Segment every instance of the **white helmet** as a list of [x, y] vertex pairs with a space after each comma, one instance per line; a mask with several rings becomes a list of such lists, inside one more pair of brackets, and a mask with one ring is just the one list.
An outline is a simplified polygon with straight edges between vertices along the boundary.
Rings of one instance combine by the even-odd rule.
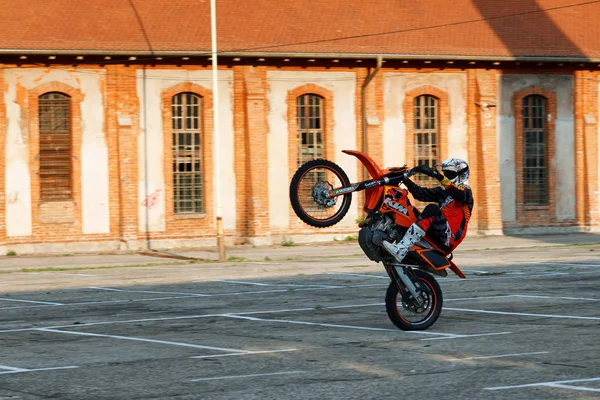
[[469, 168], [467, 162], [461, 159], [455, 158], [451, 158], [435, 165], [440, 166], [445, 177], [449, 179], [453, 183], [456, 185], [460, 185], [465, 184], [469, 177]]

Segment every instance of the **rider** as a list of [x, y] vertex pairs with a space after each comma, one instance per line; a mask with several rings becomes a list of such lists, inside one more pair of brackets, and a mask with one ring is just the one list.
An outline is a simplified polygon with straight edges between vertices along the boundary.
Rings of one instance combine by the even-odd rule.
[[441, 186], [434, 188], [423, 188], [407, 179], [403, 182], [415, 199], [422, 201], [437, 202], [439, 204], [430, 204], [426, 206], [419, 216], [416, 222], [411, 225], [402, 239], [396, 244], [384, 241], [383, 246], [400, 264], [409, 250], [416, 243], [427, 233], [438, 247], [448, 254], [459, 245], [466, 235], [468, 223], [470, 218], [474, 202], [471, 190], [465, 183], [469, 176], [469, 169], [466, 161], [455, 158], [450, 158], [435, 166], [440, 167], [442, 172], [435, 168], [424, 165], [417, 166], [413, 170], [440, 180]]

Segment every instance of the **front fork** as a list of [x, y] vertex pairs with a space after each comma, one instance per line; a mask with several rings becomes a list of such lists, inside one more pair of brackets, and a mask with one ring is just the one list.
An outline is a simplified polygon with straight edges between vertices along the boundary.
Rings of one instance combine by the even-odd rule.
[[409, 265], [396, 263], [389, 264], [384, 262], [384, 266], [389, 277], [396, 285], [404, 300], [407, 301], [406, 291], [408, 291], [420, 307], [423, 303], [423, 299], [420, 294], [420, 292], [415, 285], [408, 274], [407, 269]]

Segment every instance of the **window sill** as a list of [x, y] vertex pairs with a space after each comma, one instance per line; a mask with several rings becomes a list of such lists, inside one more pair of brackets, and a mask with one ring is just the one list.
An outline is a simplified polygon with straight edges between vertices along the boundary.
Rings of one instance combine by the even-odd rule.
[[525, 206], [524, 204], [523, 209], [525, 211], [532, 211], [545, 210], [549, 210], [550, 208], [550, 206], [549, 205], [541, 206]]
[[207, 218], [207, 215], [205, 213], [199, 214], [194, 213], [190, 213], [188, 214], [174, 214], [174, 218], [178, 220], [193, 219], [203, 219]]

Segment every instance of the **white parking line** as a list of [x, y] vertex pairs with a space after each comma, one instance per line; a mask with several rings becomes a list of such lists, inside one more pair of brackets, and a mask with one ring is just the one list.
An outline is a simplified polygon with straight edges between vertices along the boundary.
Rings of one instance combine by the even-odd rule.
[[551, 265], [559, 267], [560, 266], [569, 266], [588, 267], [600, 267], [600, 264], [589, 264], [573, 263], [553, 262], [526, 262], [523, 264], [528, 264], [547, 265]]
[[440, 337], [421, 339], [422, 340], [443, 340], [448, 339], [469, 338], [475, 337], [492, 336], [499, 335], [512, 334], [512, 332], [491, 332], [493, 333], [471, 334], [456, 334], [452, 335], [448, 334], [447, 335], [446, 337]]
[[[399, 329], [379, 328], [359, 326], [335, 324], [321, 323], [312, 322], [277, 319], [269, 319], [230, 314], [225, 314], [222, 316], [231, 318], [242, 319], [253, 321], [269, 322], [294, 324], [318, 326], [338, 328], [351, 329], [375, 331], [386, 331], [400, 333]], [[427, 331], [405, 331], [405, 333], [411, 333], [427, 335], [441, 335], [447, 337], [455, 337], [460, 335], [433, 332]]]
[[11, 371], [27, 371], [27, 369], [20, 368], [16, 367], [12, 367], [3, 365], [0, 365], [0, 369], [3, 369]]
[[29, 303], [39, 304], [50, 305], [63, 305], [63, 303], [52, 302], [38, 301], [29, 300], [21, 299], [16, 299], [0, 298], [0, 301], [18, 302]]
[[236, 356], [253, 355], [258, 354], [273, 353], [286, 352], [297, 351], [297, 349], [284, 349], [280, 350], [276, 350], [258, 351], [249, 351], [245, 353], [235, 353], [219, 354], [215, 355], [199, 356], [193, 356], [189, 358], [198, 359], [208, 358], [223, 357]]
[[160, 294], [183, 295], [194, 297], [205, 297], [211, 295], [194, 293], [178, 292], [155, 291], [139, 290], [129, 290], [113, 288], [101, 287], [90, 287], [90, 289], [102, 290], [107, 291], [112, 291], [130, 293], [141, 293]]
[[500, 355], [486, 356], [472, 357], [462, 358], [446, 359], [446, 361], [457, 361], [470, 360], [489, 359], [502, 358], [513, 357], [517, 357], [531, 355], [549, 354], [549, 352], [545, 351], [541, 351], [543, 352], [536, 352], [520, 353], [506, 354]]
[[35, 330], [57, 333], [76, 335], [98, 337], [110, 338], [124, 340], [136, 341], [169, 345], [202, 349], [233, 352], [238, 353], [244, 353], [247, 351], [239, 349], [223, 348], [211, 346], [198, 345], [179, 342], [167, 341], [150, 339], [133, 337], [122, 336], [91, 333], [86, 332], [66, 331], [49, 328], [39, 328]]
[[228, 376], [205, 378], [192, 379], [191, 382], [208, 381], [212, 380], [231, 379], [243, 378], [258, 377], [268, 376], [281, 375], [295, 374], [304, 373], [308, 371], [285, 371], [283, 372], [279, 372], [259, 374], [242, 375]]
[[580, 386], [565, 385], [563, 384], [553, 383], [555, 384], [551, 384], [545, 385], [550, 387], [566, 389], [583, 391], [600, 392], [600, 388], [591, 388]]
[[501, 390], [521, 388], [541, 386], [557, 387], [574, 390], [583, 390], [596, 392], [600, 392], [600, 389], [589, 388], [585, 387], [575, 386], [569, 386], [564, 384], [586, 382], [600, 381], [600, 377], [597, 378], [581, 379], [559, 381], [543, 382], [528, 384], [506, 386], [492, 387], [484, 388], [487, 390]]
[[304, 288], [337, 288], [341, 286], [335, 285], [310, 284], [288, 284], [276, 283], [268, 284], [270, 283], [252, 282], [247, 281], [227, 280], [212, 280], [211, 282], [218, 282], [239, 284], [244, 285], [267, 286], [276, 286]]
[[563, 319], [569, 319], [592, 320], [600, 320], [600, 317], [571, 316], [569, 315], [544, 314], [530, 313], [506, 312], [486, 310], [467, 309], [453, 308], [448, 308], [444, 307], [443, 309], [446, 310], [463, 312], [482, 313], [502, 315], [528, 316], [533, 317], [541, 317]]
[[[164, 300], [181, 299], [185, 299], [194, 298], [194, 296], [174, 296], [172, 297], [168, 297], [133, 299], [117, 300], [95, 301], [82, 302], [57, 304], [56, 306], [66, 307], [71, 306], [91, 305], [106, 304], [114, 304], [123, 303], [140, 302], [153, 301]], [[47, 305], [24, 306], [6, 307], [0, 308], [0, 310], [4, 310], [21, 309], [29, 308], [52, 307], [52, 303]]]
[[574, 300], [589, 301], [600, 301], [600, 299], [594, 298], [586, 298], [572, 297], [552, 296], [531, 295], [513, 295], [514, 297], [527, 298], [533, 298], [554, 299]]
[[67, 366], [63, 367], [56, 367], [44, 368], [30, 369], [26, 369], [18, 368], [7, 371], [0, 372], [0, 375], [6, 374], [23, 373], [31, 372], [46, 371], [58, 370], [65, 369], [69, 369], [80, 368], [77, 366]]
[[332, 275], [340, 275], [344, 276], [361, 277], [365, 277], [379, 279], [389, 279], [389, 278], [386, 274], [385, 276], [377, 275], [362, 274], [354, 273], [334, 273], [332, 272], [327, 274]]

